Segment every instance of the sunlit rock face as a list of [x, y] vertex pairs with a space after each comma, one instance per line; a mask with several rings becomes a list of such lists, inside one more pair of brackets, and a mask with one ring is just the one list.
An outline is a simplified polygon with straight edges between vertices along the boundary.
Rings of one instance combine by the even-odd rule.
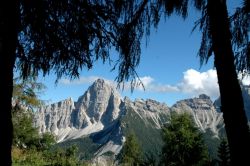
[[58, 141], [63, 141], [64, 139], [75, 138], [83, 136], [101, 130], [114, 122], [119, 116], [122, 100], [118, 91], [110, 84], [104, 81], [105, 80], [98, 79], [90, 86], [83, 96], [79, 97], [78, 101], [74, 102], [71, 98], [63, 101], [46, 106], [42, 107], [36, 112], [34, 120], [35, 125], [39, 128], [39, 133], [51, 132], [58, 136]]
[[50, 132], [55, 133], [57, 134], [59, 130], [64, 128], [71, 127], [75, 124], [72, 123], [72, 114], [75, 108], [73, 99], [71, 98], [64, 100], [57, 103], [56, 103], [42, 107], [38, 110], [37, 111], [34, 118], [35, 126], [38, 126], [39, 128], [39, 132], [41, 133]]
[[78, 128], [83, 128], [87, 126], [92, 124], [101, 122], [105, 126], [111, 123], [116, 119], [118, 118], [120, 110], [119, 108], [122, 101], [121, 97], [119, 93], [113, 86], [108, 83], [107, 83], [103, 80], [99, 79], [91, 86], [90, 86], [83, 96], [80, 97], [76, 103], [76, 107], [75, 111], [76, 117], [74, 118], [75, 120], [75, 126]]
[[222, 114], [216, 111], [214, 105], [209, 96], [202, 94], [197, 98], [187, 99], [179, 101], [171, 107], [172, 111], [181, 112], [187, 112], [191, 114], [197, 126], [203, 131], [210, 130], [215, 134], [218, 136], [220, 130], [223, 128], [224, 124]]
[[149, 99], [145, 100], [141, 99], [136, 99], [135, 101], [131, 101], [128, 97], [122, 98], [115, 87], [101, 79], [97, 79], [82, 96], [81, 95], [76, 103], [71, 98], [46, 106], [42, 107], [36, 112], [34, 121], [36, 126], [39, 128], [40, 133], [51, 132], [58, 136], [58, 140], [62, 141], [66, 139], [79, 137], [93, 133], [102, 130], [107, 127], [108, 127], [114, 123], [125, 114], [127, 110], [131, 110], [138, 114], [143, 120], [153, 122], [156, 128], [160, 128], [167, 121], [167, 117], [171, 111], [180, 112], [187, 112], [191, 114], [197, 126], [203, 131], [209, 129], [217, 135], [223, 124], [222, 114], [217, 111], [216, 110], [212, 101], [207, 95], [203, 94], [196, 98], [187, 99], [179, 101], [170, 108], [165, 104]]
[[145, 100], [141, 99], [137, 99], [134, 101], [128, 100], [130, 99], [126, 97], [124, 101], [125, 101], [125, 105], [127, 112], [132, 111], [137, 114], [139, 118], [143, 120], [146, 125], [149, 125], [155, 128], [160, 129], [164, 124], [167, 120], [167, 115], [168, 117], [170, 113], [170, 109], [166, 104], [158, 102], [154, 100], [150, 99]]

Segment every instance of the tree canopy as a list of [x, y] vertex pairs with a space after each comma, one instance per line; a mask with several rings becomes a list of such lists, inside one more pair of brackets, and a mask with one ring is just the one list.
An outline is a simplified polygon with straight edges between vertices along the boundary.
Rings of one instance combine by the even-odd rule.
[[45, 149], [49, 147], [55, 143], [55, 139], [53, 135], [46, 133], [40, 136], [36, 127], [34, 127], [33, 120], [34, 113], [34, 109], [42, 105], [42, 101], [39, 99], [38, 94], [46, 87], [41, 83], [37, 82], [36, 77], [30, 77], [24, 81], [18, 77], [14, 79], [13, 98], [12, 118], [13, 128], [13, 145], [22, 148], [32, 148], [30, 147], [36, 148]]
[[[74, 78], [78, 77], [80, 70], [92, 68], [96, 60], [100, 59], [104, 62], [111, 61], [109, 54], [110, 49], [113, 47], [120, 53], [113, 66], [115, 69], [118, 65], [118, 74], [117, 79], [118, 83], [131, 78], [133, 82], [137, 75], [135, 68], [139, 65], [141, 52], [141, 40], [143, 36], [149, 37], [151, 26], [157, 27], [162, 16], [169, 17], [174, 14], [179, 15], [185, 19], [188, 15], [188, 8], [192, 6], [197, 10], [201, 12], [201, 19], [196, 22], [196, 26], [202, 31], [202, 37], [200, 49], [198, 53], [202, 65], [213, 54], [211, 32], [209, 28], [209, 19], [207, 11], [207, 6], [208, 2], [205, 0], [170, 0], [166, 1], [162, 0], [149, 0], [123, 1], [119, 0], [109, 1], [79, 1], [75, 0], [71, 1], [63, 0], [59, 2], [54, 2], [47, 0], [38, 0], [33, 2], [21, 0], [19, 10], [20, 20], [18, 28], [17, 61], [17, 65], [24, 77], [32, 73], [37, 73], [41, 71], [45, 74], [49, 74], [53, 69], [59, 78], [64, 75]], [[232, 24], [232, 43], [234, 44], [235, 58], [238, 71], [244, 71], [249, 70], [249, 34], [249, 0], [244, 0], [242, 7], [238, 8], [230, 20]]]
[[[31, 74], [36, 74], [41, 71], [45, 74], [49, 74], [53, 69], [59, 79], [63, 74], [71, 78], [75, 78], [79, 76], [79, 71], [83, 69], [91, 69], [95, 61], [99, 59], [105, 61], [110, 60], [109, 53], [110, 48], [113, 47], [121, 54], [114, 66], [119, 65], [118, 69], [119, 73], [117, 78], [118, 82], [122, 82], [123, 80], [136, 77], [135, 67], [139, 64], [140, 54], [140, 40], [143, 35], [137, 33], [146, 25], [143, 20], [146, 16], [141, 17], [141, 12], [146, 13], [146, 10], [144, 11], [147, 1], [136, 4], [132, 1], [90, 1], [86, 0], [82, 1], [71, 1], [63, 0], [59, 2], [55, 2], [47, 0], [40, 0], [32, 2], [23, 0], [25, 1], [20, 1], [19, 15], [18, 38], [16, 53], [17, 57], [17, 66], [24, 78]], [[137, 15], [136, 19], [131, 17]], [[149, 24], [151, 20], [146, 19]]]
[[16, 106], [18, 110], [19, 109], [23, 107], [24, 107], [27, 109], [33, 110], [34, 109], [37, 107], [41, 106], [43, 103], [43, 102], [39, 97], [39, 96], [43, 91], [46, 87], [45, 85], [40, 82], [37, 82], [37, 77], [33, 76], [30, 76], [24, 80], [18, 77], [17, 76], [14, 80], [13, 93], [12, 101], [13, 100], [13, 108], [14, 110]]

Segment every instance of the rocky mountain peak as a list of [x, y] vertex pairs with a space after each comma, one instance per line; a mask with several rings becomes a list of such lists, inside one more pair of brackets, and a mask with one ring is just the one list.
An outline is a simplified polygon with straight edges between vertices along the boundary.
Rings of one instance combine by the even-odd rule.
[[194, 120], [197, 125], [201, 130], [205, 131], [208, 129], [209, 129], [214, 133], [217, 135], [218, 135], [220, 129], [219, 125], [220, 127], [223, 123], [222, 114], [218, 113], [215, 108], [212, 101], [209, 96], [208, 96], [204, 94], [200, 94], [198, 98], [194, 98], [182, 100], [177, 102], [177, 103], [172, 106], [172, 110], [178, 112], [188, 112], [193, 116]]
[[120, 106], [123, 101], [119, 93], [113, 85], [102, 79], [97, 79], [87, 90], [84, 95], [80, 96], [77, 102], [74, 102], [72, 98], [67, 99], [47, 106], [41, 107], [38, 111], [35, 116], [35, 126], [39, 127], [39, 131], [42, 133], [47, 132], [51, 132], [55, 134], [59, 137], [59, 140], [63, 140], [71, 135], [71, 137], [78, 137], [89, 134], [96, 131], [101, 130], [106, 127], [112, 124], [119, 116], [121, 111]]
[[46, 132], [51, 132], [57, 134], [60, 129], [68, 127], [73, 125], [71, 120], [70, 116], [75, 108], [75, 106], [74, 102], [72, 98], [69, 98], [64, 100], [50, 105], [44, 106], [37, 110], [36, 115], [35, 113], [34, 120], [35, 126], [38, 126], [39, 128], [39, 132], [43, 133]]
[[199, 99], [205, 99], [210, 100], [210, 97], [208, 95], [204, 94], [200, 94], [199, 97]]
[[[64, 140], [77, 138], [102, 131], [113, 131], [112, 126], [116, 126], [114, 131], [120, 131], [117, 133], [122, 133], [118, 124], [122, 117], [128, 114], [135, 115], [143, 121], [148, 126], [153, 126], [159, 130], [166, 121], [171, 111], [182, 112], [188, 112], [193, 116], [198, 127], [204, 131], [207, 129], [211, 129], [216, 135], [219, 131], [218, 127], [223, 123], [221, 114], [215, 111], [214, 105], [209, 96], [202, 94], [198, 97], [179, 101], [173, 106], [170, 109], [166, 104], [150, 99], [145, 100], [143, 99], [136, 99], [135, 101], [131, 101], [128, 97], [122, 98], [116, 88], [110, 83], [102, 79], [97, 79], [87, 90], [82, 96], [81, 95], [75, 103], [72, 98], [71, 98], [46, 106], [40, 108], [35, 116], [35, 124], [41, 133], [47, 132], [51, 132], [57, 135], [59, 142]], [[120, 140], [121, 134], [118, 134]]]
[[119, 93], [112, 84], [109, 83], [102, 79], [97, 79], [88, 89], [83, 96], [82, 96], [78, 99], [76, 107], [78, 110], [79, 123], [80, 127], [82, 125], [80, 121], [87, 116], [89, 119], [88, 123], [96, 123], [101, 120], [104, 120], [102, 116], [105, 112], [105, 115], [109, 114], [109, 120], [105, 119], [110, 122], [118, 117], [119, 113], [119, 106], [122, 100], [122, 99]]
[[191, 111], [192, 113], [195, 110], [200, 110], [207, 111], [205, 110], [209, 111], [214, 107], [213, 104], [212, 99], [211, 101], [210, 97], [205, 94], [201, 94], [197, 99], [197, 97], [188, 99], [186, 99], [178, 101], [177, 102], [173, 107], [180, 107], [178, 106], [184, 107], [188, 107]]
[[97, 86], [101, 87], [106, 86], [113, 86], [109, 84], [111, 83], [109, 83], [103, 79], [99, 78], [95, 81], [94, 82], [92, 85], [93, 86]]

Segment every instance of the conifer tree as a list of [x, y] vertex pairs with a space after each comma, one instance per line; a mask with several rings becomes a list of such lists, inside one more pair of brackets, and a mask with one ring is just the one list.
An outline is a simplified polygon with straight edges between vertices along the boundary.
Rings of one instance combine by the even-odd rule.
[[13, 145], [22, 148], [24, 147], [29, 148], [32, 146], [38, 146], [39, 138], [38, 130], [33, 126], [33, 111], [36, 107], [41, 106], [43, 102], [39, 98], [39, 93], [46, 87], [41, 83], [37, 82], [36, 77], [31, 77], [31, 75], [28, 79], [24, 80], [23, 80], [19, 78], [18, 77], [14, 79], [14, 83], [12, 103], [13, 103], [12, 110], [13, 135]]
[[165, 144], [162, 150], [162, 161], [163, 165], [168, 166], [185, 166], [202, 165], [206, 165], [208, 162], [208, 153], [207, 148], [203, 140], [202, 134], [197, 128], [192, 120], [190, 115], [186, 113], [182, 114], [172, 113], [171, 116], [170, 122], [165, 125], [162, 130], [163, 134], [163, 140]]
[[220, 143], [219, 147], [218, 148], [218, 155], [219, 161], [218, 159], [219, 165], [220, 166], [230, 166], [230, 153], [227, 141], [225, 138], [223, 138]]
[[120, 162], [125, 166], [136, 166], [140, 164], [141, 162], [142, 152], [139, 144], [135, 134], [132, 132], [127, 136], [126, 141], [120, 154], [121, 158]]

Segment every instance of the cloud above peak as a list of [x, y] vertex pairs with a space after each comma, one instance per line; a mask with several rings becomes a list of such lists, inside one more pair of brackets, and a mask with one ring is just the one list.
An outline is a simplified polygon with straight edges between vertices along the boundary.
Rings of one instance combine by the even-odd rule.
[[88, 77], [80, 77], [79, 79], [71, 80], [65, 78], [60, 80], [59, 81], [60, 84], [67, 85], [75, 85], [88, 84], [92, 83], [99, 78], [101, 77], [95, 76], [90, 76]]
[[[216, 70], [211, 69], [207, 71], [203, 72], [200, 72], [196, 70], [192, 69], [188, 69], [187, 71], [183, 72], [183, 78], [177, 83], [173, 85], [159, 83], [151, 77], [149, 76], [144, 77], [140, 78], [144, 85], [146, 93], [147, 92], [151, 92], [164, 93], [175, 92], [188, 94], [191, 96], [197, 96], [200, 94], [206, 94], [213, 98], [215, 98], [219, 96], [219, 90], [217, 78]], [[136, 89], [140, 90], [143, 90], [142, 86]]]
[[[178, 93], [187, 94], [193, 97], [203, 93], [208, 95], [212, 98], [216, 99], [219, 95], [219, 90], [217, 78], [216, 70], [211, 69], [204, 72], [200, 72], [196, 70], [192, 69], [189, 69], [184, 72], [183, 71], [183, 76], [181, 80], [178, 82], [172, 85], [166, 83], [162, 83], [150, 76], [139, 77], [144, 86], [140, 85], [136, 86], [134, 90], [137, 91], [144, 91], [145, 89], [145, 93], [151, 92], [152, 93]], [[75, 80], [61, 79], [58, 83], [65, 85], [71, 85], [90, 84], [92, 83], [97, 79], [102, 77], [94, 76], [90, 76], [88, 77], [80, 77], [79, 79]], [[123, 87], [125, 91], [127, 90], [131, 90], [130, 87], [130, 82], [126, 82]], [[117, 85], [113, 80], [109, 80], [104, 78], [101, 78], [112, 84]], [[250, 82], [250, 78], [243, 83], [245, 83], [246, 81]]]
[[217, 75], [216, 70], [211, 69], [207, 71], [203, 72], [200, 72], [193, 69], [189, 69], [183, 73], [183, 78], [181, 82], [177, 84], [179, 91], [193, 95], [197, 96], [198, 95], [203, 93], [208, 95], [213, 98], [218, 97], [219, 95], [219, 88], [217, 79]]
[[136, 90], [145, 90], [145, 92], [155, 92], [160, 93], [175, 92], [179, 91], [177, 87], [175, 86], [171, 86], [173, 85], [159, 83], [153, 78], [149, 76], [144, 76], [146, 77], [140, 77], [141, 82], [143, 83], [144, 89], [143, 89], [142, 85], [138, 85], [140, 86], [136, 87]]

